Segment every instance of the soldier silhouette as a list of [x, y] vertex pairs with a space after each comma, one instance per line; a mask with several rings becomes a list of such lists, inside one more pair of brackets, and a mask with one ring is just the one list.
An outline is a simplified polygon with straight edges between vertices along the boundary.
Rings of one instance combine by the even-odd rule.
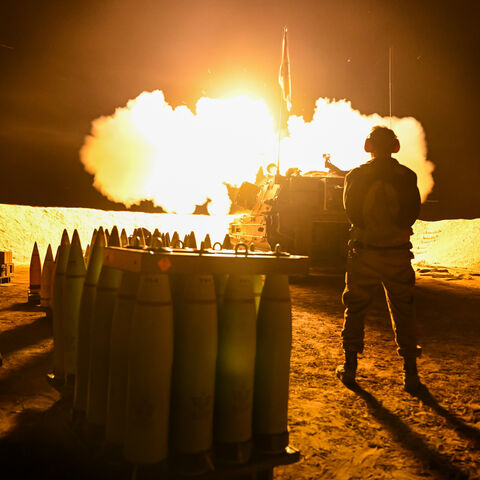
[[416, 337], [413, 299], [415, 276], [411, 263], [412, 258], [410, 238], [413, 224], [419, 215], [420, 201], [416, 174], [390, 156], [400, 150], [400, 144], [394, 132], [386, 127], [375, 126], [365, 141], [365, 150], [371, 154], [371, 160], [349, 172], [345, 178], [344, 203], [347, 216], [351, 224], [345, 289], [342, 298], [345, 309], [342, 334], [345, 363], [337, 367], [336, 374], [345, 385], [354, 386], [357, 367], [357, 354], [364, 351], [364, 320], [376, 286], [382, 284], [385, 293], [399, 354], [404, 360], [404, 387], [409, 392], [415, 392], [421, 385], [417, 372], [416, 359], [421, 353]]

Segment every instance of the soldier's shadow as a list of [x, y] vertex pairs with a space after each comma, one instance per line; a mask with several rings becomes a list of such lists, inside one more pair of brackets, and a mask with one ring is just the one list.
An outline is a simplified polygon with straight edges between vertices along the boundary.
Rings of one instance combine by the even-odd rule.
[[357, 384], [351, 388], [358, 396], [364, 400], [371, 415], [377, 421], [387, 430], [391, 433], [395, 441], [410, 451], [413, 455], [436, 471], [438, 478], [443, 478], [447, 479], [456, 478], [468, 478], [468, 474], [457, 466], [453, 464], [449, 456], [434, 449], [426, 442], [424, 437], [415, 432], [396, 415], [386, 408], [370, 393]]
[[474, 444], [475, 448], [480, 449], [480, 430], [466, 423], [459, 417], [442, 406], [438, 402], [425, 385], [414, 395], [447, 421], [456, 431], [460, 435], [469, 440]]

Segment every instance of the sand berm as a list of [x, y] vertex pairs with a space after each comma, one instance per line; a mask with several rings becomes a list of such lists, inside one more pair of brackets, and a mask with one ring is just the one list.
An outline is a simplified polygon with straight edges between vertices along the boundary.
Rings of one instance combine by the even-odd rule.
[[[42, 260], [50, 243], [55, 254], [63, 229], [67, 229], [70, 235], [77, 229], [84, 249], [90, 240], [94, 228], [101, 226], [111, 229], [115, 225], [131, 234], [134, 228], [144, 227], [152, 231], [157, 227], [160, 231], [173, 233], [176, 229], [182, 236], [195, 230], [197, 239], [203, 238], [209, 232], [214, 241], [222, 241], [232, 217], [224, 216], [155, 214], [133, 212], [109, 211], [81, 208], [40, 207], [0, 204], [0, 250], [9, 250], [13, 252], [14, 263], [22, 264], [29, 263], [34, 241], [37, 242]], [[480, 272], [480, 219], [455, 219], [431, 222], [417, 221], [413, 227], [414, 233], [412, 238], [416, 267], [427, 266], [465, 269], [471, 272]]]

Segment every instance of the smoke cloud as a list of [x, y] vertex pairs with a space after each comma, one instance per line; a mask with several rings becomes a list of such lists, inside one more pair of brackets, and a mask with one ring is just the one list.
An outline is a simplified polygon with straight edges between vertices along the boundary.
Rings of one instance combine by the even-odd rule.
[[[242, 97], [227, 99], [200, 98], [194, 112], [184, 106], [174, 108], [166, 102], [163, 92], [144, 92], [110, 115], [93, 120], [91, 134], [86, 138], [80, 153], [81, 160], [88, 172], [94, 175], [94, 186], [109, 199], [131, 205], [145, 199], [150, 200], [172, 213], [192, 213], [196, 204], [202, 204], [209, 197], [212, 201], [208, 208], [212, 214], [228, 213], [230, 203], [224, 182], [239, 186], [244, 181], [253, 181], [259, 167], [276, 161], [278, 153], [278, 142], [271, 114], [263, 101]], [[363, 150], [364, 141], [373, 125], [389, 125], [389, 120], [376, 114], [366, 116], [353, 109], [348, 101], [331, 101], [320, 97], [316, 103], [315, 113], [311, 122], [307, 122], [301, 117], [291, 116], [288, 121], [289, 135], [281, 141], [281, 172], [291, 167], [298, 167], [304, 172], [323, 169], [322, 153], [330, 153], [332, 162], [344, 169], [349, 169], [369, 159]], [[400, 140], [401, 149], [396, 158], [417, 173], [423, 200], [433, 188], [433, 164], [426, 160], [426, 145], [424, 132], [420, 123], [413, 118], [392, 118], [392, 127]]]
[[406, 117], [402, 118], [392, 117], [391, 122], [389, 117], [382, 117], [378, 114], [364, 115], [351, 107], [351, 103], [345, 100], [335, 101], [320, 97], [316, 102], [316, 106], [312, 122], [305, 122], [302, 117], [291, 116], [288, 122], [289, 136], [282, 141], [281, 152], [281, 162], [284, 167], [296, 167], [305, 172], [319, 169], [319, 161], [324, 153], [329, 153], [334, 164], [345, 170], [353, 168], [369, 160], [369, 154], [364, 151], [364, 143], [373, 126], [380, 125], [392, 128], [400, 141], [401, 147], [399, 152], [394, 155], [399, 162], [409, 167], [417, 174], [420, 193], [424, 202], [434, 185], [432, 174], [434, 167], [433, 163], [426, 159], [427, 149], [425, 135], [422, 125], [414, 117]]

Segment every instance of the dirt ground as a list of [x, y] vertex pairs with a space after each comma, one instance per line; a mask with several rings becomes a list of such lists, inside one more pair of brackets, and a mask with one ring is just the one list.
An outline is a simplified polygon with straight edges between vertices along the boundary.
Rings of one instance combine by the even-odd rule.
[[[380, 293], [367, 322], [366, 337], [367, 347], [359, 362], [359, 387], [354, 390], [346, 389], [334, 376], [334, 368], [342, 359], [339, 337], [342, 323], [340, 296], [343, 286], [342, 277], [314, 275], [292, 279], [291, 290], [293, 305], [293, 343], [290, 396], [290, 443], [301, 451], [302, 457], [299, 463], [275, 469], [275, 478], [282, 479], [449, 479], [480, 478], [480, 277], [463, 272], [424, 268], [417, 276], [417, 312], [423, 355], [419, 361], [419, 371], [427, 389], [422, 395], [415, 397], [404, 392], [401, 385], [401, 362], [395, 351], [388, 314]], [[0, 349], [5, 359], [0, 371], [0, 476], [2, 480], [30, 478], [66, 479], [77, 478], [124, 478], [111, 466], [103, 464], [72, 430], [68, 402], [44, 379], [52, 364], [52, 324], [39, 309], [26, 305], [28, 267], [19, 266], [13, 283], [0, 285]]]

